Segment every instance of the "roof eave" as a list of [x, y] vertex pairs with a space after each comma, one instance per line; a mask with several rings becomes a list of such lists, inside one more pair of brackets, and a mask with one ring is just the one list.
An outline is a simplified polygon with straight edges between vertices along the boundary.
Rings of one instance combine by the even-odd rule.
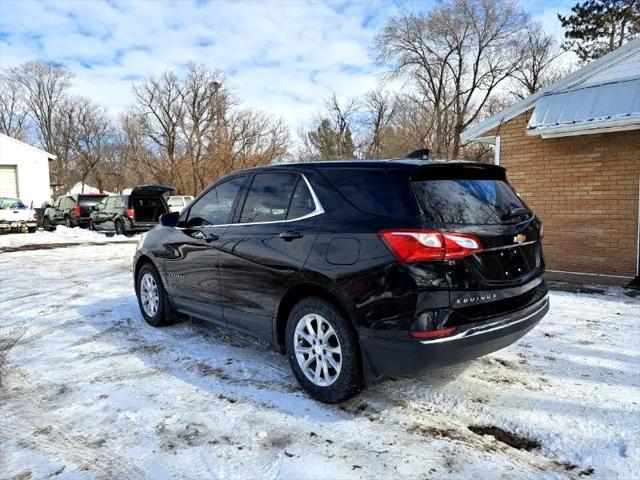
[[541, 136], [541, 138], [552, 138], [593, 134], [633, 130], [640, 129], [640, 117], [632, 117], [623, 119], [598, 121], [590, 122], [578, 122], [574, 124], [560, 125], [526, 130], [527, 136]]

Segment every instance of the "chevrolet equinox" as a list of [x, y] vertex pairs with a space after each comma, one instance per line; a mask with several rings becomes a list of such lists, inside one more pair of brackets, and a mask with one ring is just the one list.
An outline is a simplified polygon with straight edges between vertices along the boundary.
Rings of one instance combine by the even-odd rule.
[[262, 337], [287, 354], [293, 373], [305, 391], [314, 398], [330, 404], [346, 400], [379, 376], [408, 374], [427, 368], [436, 368], [472, 359], [512, 344], [536, 325], [549, 309], [541, 245], [542, 225], [507, 182], [504, 168], [493, 165], [415, 160], [379, 160], [276, 165], [232, 173], [206, 189], [182, 213], [168, 213], [140, 242], [134, 260], [135, 287], [142, 315], [153, 326], [166, 325], [187, 314]]

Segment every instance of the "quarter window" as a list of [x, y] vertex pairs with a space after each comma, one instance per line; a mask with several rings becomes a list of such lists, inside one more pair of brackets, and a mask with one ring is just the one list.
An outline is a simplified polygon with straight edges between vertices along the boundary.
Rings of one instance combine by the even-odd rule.
[[240, 176], [229, 180], [211, 189], [192, 206], [189, 211], [187, 223], [188, 226], [215, 225], [225, 224], [230, 222], [230, 217], [235, 199], [245, 180], [245, 176]]
[[294, 219], [302, 217], [311, 213], [315, 210], [315, 205], [308, 187], [304, 179], [300, 175], [298, 178], [291, 201], [287, 217], [287, 219]]
[[[301, 186], [299, 191], [296, 184], [303, 184], [304, 180], [297, 174], [291, 173], [264, 173], [255, 176], [246, 198], [240, 218], [240, 223], [250, 223], [280, 221], [297, 217], [302, 215], [289, 215], [294, 198], [294, 189], [297, 193], [295, 197], [295, 212], [305, 210], [305, 193]], [[309, 195], [308, 189], [306, 194]]]

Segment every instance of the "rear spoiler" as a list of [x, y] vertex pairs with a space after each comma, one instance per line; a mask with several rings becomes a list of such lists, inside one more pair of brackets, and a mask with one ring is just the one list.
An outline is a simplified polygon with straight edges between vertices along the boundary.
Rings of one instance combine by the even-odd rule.
[[424, 180], [453, 179], [476, 179], [497, 180], [506, 181], [506, 172], [504, 168], [497, 165], [472, 162], [426, 162], [417, 167], [411, 174], [411, 180], [417, 181]]

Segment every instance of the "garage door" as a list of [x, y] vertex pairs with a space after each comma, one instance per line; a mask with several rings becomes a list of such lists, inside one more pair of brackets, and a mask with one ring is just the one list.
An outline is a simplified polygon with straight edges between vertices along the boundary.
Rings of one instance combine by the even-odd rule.
[[16, 165], [0, 165], [0, 197], [5, 197], [18, 198], [18, 189], [17, 180]]

